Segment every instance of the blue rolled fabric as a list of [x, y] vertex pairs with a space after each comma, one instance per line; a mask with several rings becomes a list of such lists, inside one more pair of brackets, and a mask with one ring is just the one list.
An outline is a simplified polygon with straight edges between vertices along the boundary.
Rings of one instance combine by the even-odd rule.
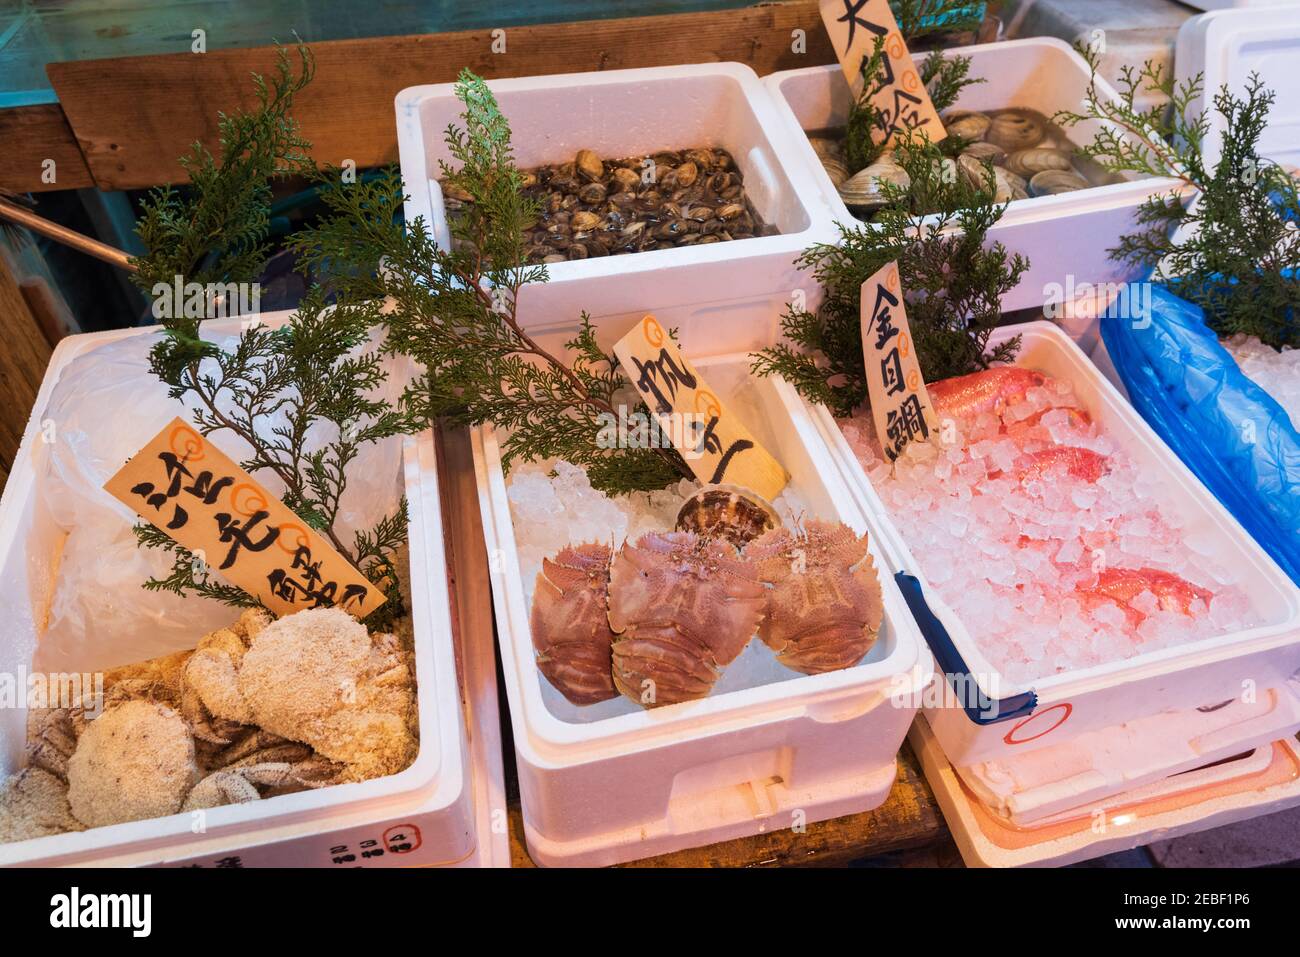
[[1300, 585], [1300, 434], [1280, 405], [1263, 389], [1248, 378], [1206, 324], [1201, 309], [1158, 285], [1153, 288], [1149, 322], [1115, 318], [1101, 319], [1101, 336], [1137, 411], [1296, 583]]

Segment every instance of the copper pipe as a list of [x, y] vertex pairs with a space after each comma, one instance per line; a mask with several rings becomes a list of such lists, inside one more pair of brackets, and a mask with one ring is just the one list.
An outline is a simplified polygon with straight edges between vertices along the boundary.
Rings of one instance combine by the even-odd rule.
[[0, 217], [26, 227], [55, 241], [130, 272], [138, 272], [138, 267], [131, 263], [127, 253], [50, 221], [22, 207], [0, 197]]

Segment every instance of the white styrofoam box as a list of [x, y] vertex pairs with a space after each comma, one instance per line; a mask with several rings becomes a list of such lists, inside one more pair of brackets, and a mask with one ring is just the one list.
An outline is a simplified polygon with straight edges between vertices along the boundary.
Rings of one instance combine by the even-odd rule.
[[922, 715], [914, 723], [908, 737], [967, 867], [1061, 866], [1280, 811], [1300, 804], [1300, 752], [1294, 738], [1283, 738], [1234, 760], [1184, 773], [1046, 819], [1031, 826], [1019, 826], [997, 819], [966, 787], [946, 757], [940, 742]]
[[[1116, 245], [1121, 234], [1133, 231], [1136, 208], [1147, 196], [1176, 187], [1176, 179], [1137, 178], [1074, 192], [1011, 202], [1001, 220], [989, 230], [988, 241], [1000, 241], [1010, 252], [1023, 254], [1031, 264], [1018, 285], [1002, 297], [1003, 311], [1043, 307], [1051, 284], [1065, 286], [1069, 274], [1079, 283], [1123, 283], [1137, 277], [1138, 271], [1111, 260], [1106, 250]], [[990, 110], [1014, 107], [1034, 109], [1050, 117], [1062, 109], [1082, 110], [1089, 80], [1089, 67], [1076, 51], [1059, 39], [1038, 37], [956, 48], [945, 52], [971, 58], [971, 76], [986, 81], [966, 87], [953, 109]], [[851, 104], [851, 93], [838, 64], [778, 72], [764, 78], [786, 120], [793, 146], [819, 186], [838, 221], [850, 225], [858, 223], [844, 204], [803, 133], [844, 126]], [[1091, 119], [1066, 132], [1076, 144], [1090, 143], [1101, 125]], [[1102, 97], [1116, 97], [1114, 89], [1100, 76], [1096, 84]], [[927, 54], [913, 55], [918, 64]]]
[[[583, 709], [567, 703], [537, 670], [498, 437], [490, 426], [474, 430], [474, 442], [483, 520], [492, 562], [493, 595], [504, 676], [513, 726], [526, 836], [532, 858], [542, 864], [600, 865], [630, 860], [786, 826], [795, 812], [812, 821], [868, 810], [884, 801], [895, 777], [895, 755], [933, 672], [932, 659], [892, 579], [885, 573], [878, 525], [854, 506], [802, 406], [785, 401], [772, 380], [757, 379], [751, 385], [764, 413], [744, 421], [792, 474], [791, 484], [815, 515], [839, 520], [868, 533], [885, 600], [885, 620], [877, 643], [859, 666], [809, 677], [784, 668], [757, 639], [728, 668], [710, 697], [647, 711], [624, 698]], [[724, 403], [735, 409], [735, 388], [747, 377], [747, 355], [695, 360]]]
[[[805, 164], [796, 159], [772, 101], [751, 68], [732, 62], [495, 80], [488, 83], [511, 125], [515, 162], [522, 169], [571, 160], [584, 147], [608, 160], [705, 145], [728, 149], [742, 173], [746, 192], [763, 221], [776, 226], [781, 235], [559, 263], [548, 267], [550, 282], [523, 287], [518, 310], [523, 324], [576, 318], [584, 309], [595, 318], [637, 319], [652, 302], [659, 318], [670, 325], [687, 325], [692, 315], [708, 313], [710, 322], [727, 322], [728, 314], [743, 313], [752, 302], [779, 295], [784, 302], [799, 288], [811, 299], [819, 293], [812, 277], [796, 268], [793, 261], [809, 244], [836, 240], [831, 211]], [[443, 138], [448, 123], [460, 124], [461, 106], [450, 83], [406, 88], [396, 96], [400, 164], [409, 198], [405, 207], [408, 223], [419, 215], [444, 247], [450, 240], [439, 186], [440, 162], [451, 160]]]
[[822, 405], [809, 409], [861, 508], [881, 521], [892, 568], [918, 577], [928, 604], [988, 696], [1000, 700], [1031, 690], [1037, 694], [1037, 705], [1027, 717], [1005, 722], [977, 723], [958, 707], [928, 706], [925, 713], [949, 760], [958, 767], [1032, 751], [1088, 731], [1093, 731], [1159, 712], [1211, 705], [1240, 696], [1243, 690], [1281, 688], [1300, 668], [1300, 590], [1177, 458], [1069, 338], [1052, 323], [1041, 321], [998, 328], [989, 342], [991, 346], [1019, 333], [1023, 338], [1016, 364], [1070, 381], [1087, 411], [1146, 473], [1161, 476], [1166, 506], [1179, 511], [1189, 535], [1214, 537], [1218, 560], [1238, 573], [1238, 583], [1265, 624], [1248, 630], [1168, 648], [1095, 667], [1037, 679], [1027, 688], [998, 677], [979, 649], [977, 623], [962, 623], [925, 580], [901, 530], [895, 524], [829, 412]]
[[[508, 852], [487, 828], [481, 803], [500, 791], [500, 764], [493, 765], [490, 753], [468, 747], [453, 643], [433, 434], [427, 432], [406, 441], [403, 468], [410, 513], [411, 610], [413, 615], [421, 747], [414, 763], [399, 774], [207, 810], [203, 834], [193, 833], [194, 816], [186, 813], [0, 845], [0, 865], [104, 865], [210, 864], [236, 857], [245, 865], [333, 866], [340, 853], [356, 856], [348, 865], [508, 864]], [[42, 412], [60, 375], [75, 358], [123, 337], [156, 333], [157, 327], [73, 336], [63, 340], [55, 350], [0, 505], [0, 615], [8, 624], [0, 652], [0, 669], [11, 675], [24, 673], [42, 630], [65, 536], [43, 509], [35, 460]], [[0, 722], [0, 774], [8, 775], [24, 764], [26, 709], [10, 708]], [[475, 737], [497, 736], [495, 693], [485, 696], [481, 679], [466, 707], [476, 715]], [[240, 320], [209, 323], [215, 334], [237, 332]], [[285, 322], [288, 312], [260, 317], [270, 326]], [[484, 657], [480, 649], [467, 654], [481, 674]], [[382, 856], [362, 857], [376, 847], [386, 850]], [[398, 844], [414, 844], [410, 851], [392, 852]]]
[[1248, 9], [1221, 9], [1189, 19], [1179, 31], [1176, 47], [1176, 73], [1181, 81], [1203, 74], [1202, 96], [1189, 106], [1192, 114], [1205, 110], [1209, 126], [1202, 149], [1207, 167], [1213, 170], [1221, 153], [1225, 120], [1213, 107], [1213, 98], [1224, 84], [1237, 96], [1242, 96], [1251, 73], [1258, 73], [1266, 88], [1278, 94], [1259, 144], [1260, 154], [1284, 165], [1300, 165], [1300, 99], [1294, 95], [1296, 66], [1300, 57], [1300, 4], [1289, 2], [1253, 6]]
[[1243, 696], [1210, 706], [1164, 711], [1103, 729], [1076, 735], [1034, 751], [955, 768], [959, 776], [985, 807], [1014, 826], [1031, 826], [1076, 808], [1094, 806], [1098, 801], [1259, 748], [1294, 734], [1300, 727], [1300, 682], [1292, 681], [1282, 688], [1265, 690], [1248, 699]]

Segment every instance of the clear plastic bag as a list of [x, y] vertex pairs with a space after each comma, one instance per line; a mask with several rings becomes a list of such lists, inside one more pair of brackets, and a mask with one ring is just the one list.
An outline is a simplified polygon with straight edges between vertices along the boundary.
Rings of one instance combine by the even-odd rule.
[[[206, 633], [233, 621], [235, 610], [207, 599], [146, 590], [141, 585], [150, 577], [163, 577], [172, 566], [168, 554], [138, 546], [132, 527], [139, 521], [135, 513], [103, 490], [103, 483], [176, 415], [190, 420], [193, 409], [169, 397], [167, 388], [149, 369], [148, 354], [158, 335], [135, 335], [104, 344], [73, 360], [63, 372], [40, 416], [48, 439], [35, 449], [43, 505], [66, 534], [47, 626], [37, 648], [35, 667], [84, 661], [80, 667], [102, 667], [142, 660], [192, 646]], [[343, 541], [351, 541], [355, 529], [367, 528], [396, 509], [401, 494], [400, 437], [365, 447], [351, 468], [338, 522]], [[238, 462], [251, 450], [230, 432], [218, 432], [209, 439]], [[408, 377], [394, 371], [382, 391], [395, 398]], [[330, 437], [322, 426], [307, 435], [306, 450], [317, 448]], [[275, 496], [283, 493], [283, 485], [267, 472], [255, 475]], [[234, 344], [233, 338], [211, 337], [226, 348]]]

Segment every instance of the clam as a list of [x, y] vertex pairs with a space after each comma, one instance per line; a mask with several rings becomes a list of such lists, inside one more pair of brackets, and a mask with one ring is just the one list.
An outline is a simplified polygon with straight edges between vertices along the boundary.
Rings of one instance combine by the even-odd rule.
[[1030, 111], [1018, 109], [1010, 109], [1001, 112], [993, 117], [985, 137], [986, 140], [1010, 152], [1028, 149], [1037, 145], [1043, 140], [1046, 134], [1046, 126], [1042, 119]]
[[887, 204], [887, 199], [881, 187], [882, 182], [892, 183], [904, 189], [910, 188], [911, 183], [910, 178], [903, 168], [890, 160], [882, 158], [846, 180], [838, 188], [839, 195], [850, 209], [863, 210], [873, 210]]
[[720, 207], [716, 210], [716, 214], [719, 219], [724, 221], [734, 219], [740, 216], [744, 211], [743, 205], [735, 203], [729, 203]]
[[987, 114], [976, 112], [966, 112], [950, 115], [950, 119], [944, 120], [944, 127], [948, 135], [955, 135], [965, 140], [974, 142], [984, 140], [994, 122]]
[[601, 216], [595, 213], [584, 211], [580, 211], [573, 214], [570, 224], [574, 232], [586, 232], [597, 228], [601, 222]]
[[1007, 155], [1005, 150], [995, 144], [985, 141], [971, 143], [962, 151], [962, 155], [969, 155], [978, 160], [986, 160], [1000, 166], [1005, 160]]
[[684, 157], [687, 162], [694, 163], [701, 171], [706, 171], [711, 169], [715, 162], [715, 156], [710, 150], [704, 149], [690, 149], [685, 152]]
[[573, 164], [576, 172], [582, 177], [589, 181], [598, 181], [604, 177], [604, 165], [597, 154], [593, 151], [585, 149], [577, 153]]
[[639, 186], [641, 181], [640, 176], [636, 171], [623, 167], [618, 167], [611, 172], [611, 186], [616, 192], [620, 191], [624, 192], [634, 190]]
[[597, 182], [593, 182], [585, 185], [579, 190], [578, 195], [581, 202], [588, 204], [595, 205], [601, 203], [606, 199], [607, 193], [607, 188], [603, 183]]
[[968, 152], [964, 152], [956, 160], [957, 169], [959, 174], [971, 188], [988, 190], [990, 177], [995, 175], [998, 168], [989, 166], [991, 161], [985, 161]]
[[1028, 186], [1030, 194], [1034, 196], [1053, 195], [1088, 188], [1091, 184], [1083, 177], [1072, 170], [1044, 170], [1035, 174], [1030, 180]]
[[1073, 170], [1070, 154], [1063, 150], [1049, 147], [1038, 147], [1013, 152], [1006, 158], [1005, 167], [1012, 172], [1027, 179], [1032, 177], [1037, 173], [1050, 170], [1064, 171]]
[[1000, 203], [1028, 198], [1027, 183], [1023, 178], [1001, 167], [993, 167], [996, 187], [994, 201]]
[[824, 156], [821, 160], [823, 167], [834, 186], [838, 187], [848, 179], [849, 175], [847, 166], [840, 160]]
[[685, 162], [673, 169], [669, 175], [677, 188], [687, 188], [692, 186], [696, 182], [699, 172], [699, 167], [693, 162]]

